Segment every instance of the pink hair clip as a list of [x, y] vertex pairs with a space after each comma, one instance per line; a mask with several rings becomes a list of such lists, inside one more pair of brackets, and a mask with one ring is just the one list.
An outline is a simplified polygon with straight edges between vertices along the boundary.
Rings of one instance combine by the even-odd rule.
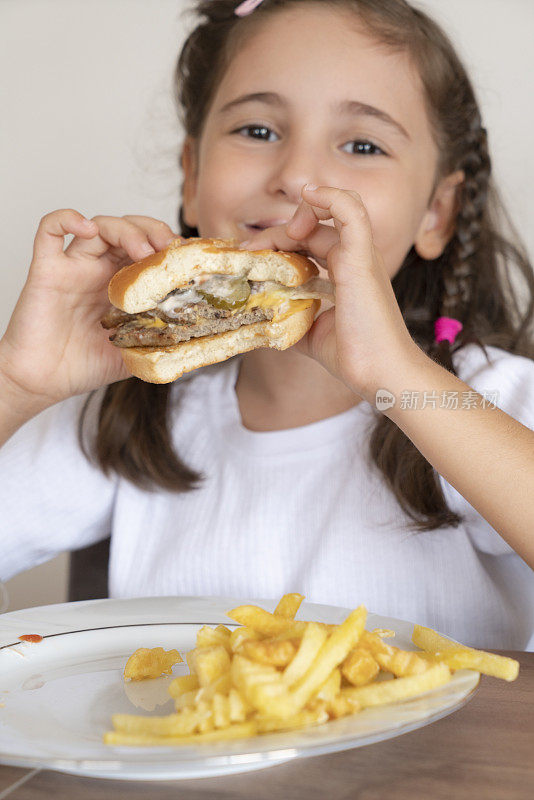
[[435, 322], [435, 341], [438, 343], [443, 340], [448, 340], [452, 344], [453, 344], [458, 333], [463, 329], [463, 324], [456, 319], [447, 317], [439, 317]]
[[245, 0], [241, 4], [234, 9], [234, 14], [241, 17], [245, 16], [249, 14], [263, 2], [263, 0]]

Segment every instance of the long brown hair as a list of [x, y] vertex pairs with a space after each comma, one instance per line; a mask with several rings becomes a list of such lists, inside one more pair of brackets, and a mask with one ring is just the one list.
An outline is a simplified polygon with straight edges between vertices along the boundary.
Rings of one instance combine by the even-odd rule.
[[[440, 154], [436, 179], [462, 169], [466, 177], [459, 194], [455, 233], [440, 258], [426, 262], [412, 248], [391, 284], [411, 336], [432, 359], [456, 375], [452, 355], [469, 343], [497, 346], [509, 352], [534, 358], [531, 324], [534, 312], [534, 278], [531, 266], [493, 186], [487, 138], [471, 83], [449, 39], [435, 22], [404, 0], [304, 0], [305, 2], [353, 12], [379, 42], [408, 53], [418, 69], [424, 87], [427, 110]], [[107, 475], [112, 470], [143, 488], [184, 492], [199, 487], [203, 476], [189, 468], [172, 448], [169, 427], [169, 385], [151, 385], [134, 378], [107, 387], [99, 412], [98, 431], [93, 449], [94, 458]], [[210, 104], [233, 53], [249, 30], [279, 10], [297, 6], [302, 0], [265, 0], [251, 15], [241, 19], [233, 14], [239, 0], [198, 0], [191, 11], [201, 18], [185, 42], [175, 69], [175, 98], [178, 115], [187, 135], [198, 144]], [[368, 462], [371, 468], [378, 469], [409, 519], [411, 528], [420, 531], [458, 525], [462, 519], [448, 508], [435, 470], [403, 432], [389, 418], [375, 411], [375, 422], [369, 440]], [[463, 329], [452, 348], [447, 341], [434, 344], [434, 322], [438, 316], [455, 317], [463, 322]], [[181, 205], [178, 215], [180, 234], [187, 237], [200, 236], [198, 230], [186, 225]], [[84, 411], [80, 420], [80, 442], [83, 448], [82, 432]], [[524, 282], [519, 296], [516, 289], [518, 278]]]

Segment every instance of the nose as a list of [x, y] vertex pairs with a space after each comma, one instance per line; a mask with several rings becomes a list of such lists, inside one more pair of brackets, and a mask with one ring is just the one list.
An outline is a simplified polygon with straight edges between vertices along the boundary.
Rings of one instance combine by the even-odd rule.
[[328, 185], [326, 178], [322, 173], [321, 165], [324, 160], [324, 153], [320, 154], [318, 145], [312, 141], [311, 137], [303, 133], [286, 139], [275, 158], [269, 182], [268, 189], [271, 194], [283, 193], [290, 203], [295, 206], [300, 202], [302, 187], [307, 183], [319, 185]]

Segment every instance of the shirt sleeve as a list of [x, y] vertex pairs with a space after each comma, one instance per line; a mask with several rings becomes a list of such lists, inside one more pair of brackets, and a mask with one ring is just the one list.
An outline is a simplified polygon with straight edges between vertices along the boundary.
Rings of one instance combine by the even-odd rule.
[[[455, 364], [460, 379], [481, 395], [528, 428], [534, 431], [534, 360], [507, 352], [495, 347], [486, 347], [490, 364], [479, 346], [469, 345], [456, 353]], [[467, 531], [475, 547], [482, 552], [492, 555], [516, 554], [513, 549], [460, 493], [439, 474], [440, 482], [449, 507], [464, 517]]]
[[[26, 423], [7, 441], [0, 451], [0, 579], [6, 581], [16, 574], [51, 559], [62, 551], [79, 549], [109, 536], [117, 479], [107, 478], [99, 468], [88, 461], [78, 442], [78, 419], [87, 395], [81, 395], [68, 399], [49, 408]], [[101, 397], [98, 392], [89, 405], [87, 433], [94, 432]]]

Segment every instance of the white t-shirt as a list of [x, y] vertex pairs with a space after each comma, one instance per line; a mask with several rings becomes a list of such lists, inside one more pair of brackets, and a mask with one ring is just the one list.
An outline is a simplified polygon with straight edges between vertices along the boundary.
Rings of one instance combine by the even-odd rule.
[[[302, 592], [308, 601], [353, 608], [362, 603], [372, 612], [425, 624], [474, 647], [534, 649], [534, 572], [457, 491], [440, 477], [450, 507], [466, 517], [460, 526], [420, 533], [406, 528], [407, 519], [378, 471], [367, 466], [367, 440], [376, 413], [366, 401], [341, 414], [301, 427], [282, 431], [252, 432], [242, 425], [235, 389], [241, 356], [185, 375], [172, 386], [171, 414], [174, 446], [185, 463], [206, 476], [198, 489], [186, 493], [144, 492], [123, 479], [109, 478], [86, 460], [77, 443], [77, 418], [86, 396], [74, 397], [52, 407], [24, 425], [0, 451], [0, 577], [3, 581], [68, 549], [76, 549], [112, 535], [109, 576], [110, 596], [187, 595], [233, 596], [245, 599], [280, 596], [286, 592]], [[480, 393], [499, 391], [497, 406], [534, 430], [534, 361], [490, 347], [491, 366], [478, 346], [469, 345], [454, 356], [461, 379]]]

